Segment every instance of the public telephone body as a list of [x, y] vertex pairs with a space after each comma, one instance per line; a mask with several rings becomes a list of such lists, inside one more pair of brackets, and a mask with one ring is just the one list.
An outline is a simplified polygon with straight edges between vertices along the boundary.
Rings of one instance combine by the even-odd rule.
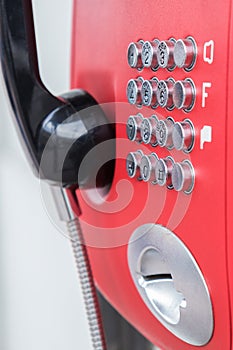
[[[116, 124], [116, 154], [114, 178], [110, 191], [101, 199], [92, 191], [76, 191], [82, 212], [81, 219], [95, 280], [100, 291], [121, 314], [154, 344], [165, 350], [193, 349], [200, 345], [209, 350], [232, 349], [232, 322], [231, 307], [233, 295], [233, 222], [232, 218], [233, 200], [233, 186], [231, 176], [233, 172], [233, 152], [231, 132], [233, 128], [232, 110], [233, 90], [233, 25], [231, 1], [130, 1], [74, 0], [72, 51], [71, 88], [81, 87], [90, 92]], [[193, 296], [195, 301], [193, 308], [200, 309], [204, 306], [198, 299], [199, 285], [195, 286], [186, 275], [180, 277], [186, 289], [193, 289], [189, 301], [176, 284], [172, 269], [163, 254], [171, 237], [187, 249], [201, 277], [206, 294], [210, 324], [205, 339], [199, 342], [176, 333], [176, 327], [185, 315]], [[144, 298], [136, 284], [141, 281], [141, 285], [163, 279], [175, 289], [176, 310], [175, 314], [166, 314], [152, 297], [152, 306]], [[161, 246], [154, 249], [152, 244], [142, 251], [139, 259], [148, 271], [148, 276], [143, 272], [144, 267], [135, 266], [135, 277], [132, 272], [130, 245], [146, 236], [149, 230], [148, 242], [153, 242], [158, 233]], [[190, 265], [176, 250], [174, 242], [174, 259], [169, 263], [178, 268]], [[149, 270], [159, 260], [161, 271]], [[150, 64], [148, 58], [151, 49], [152, 53]], [[142, 256], [146, 252], [149, 258]], [[149, 292], [145, 289], [145, 298]], [[153, 313], [153, 305], [157, 311]]]
[[90, 323], [94, 347], [105, 347], [92, 275], [99, 290], [116, 310], [150, 341], [163, 350], [181, 350], [202, 347], [208, 350], [232, 349], [233, 247], [233, 186], [231, 176], [233, 172], [233, 149], [231, 145], [233, 85], [233, 34], [232, 1], [175, 1], [151, 2], [133, 1], [74, 0], [71, 75], [71, 90], [59, 97], [53, 96], [42, 82], [38, 69], [31, 0], [0, 0], [1, 68], [16, 125], [36, 174], [53, 185], [53, 192], [60, 195], [55, 203], [62, 205], [63, 220], [67, 222], [78, 269], [82, 275], [83, 291], [87, 312], [93, 316], [95, 321]]

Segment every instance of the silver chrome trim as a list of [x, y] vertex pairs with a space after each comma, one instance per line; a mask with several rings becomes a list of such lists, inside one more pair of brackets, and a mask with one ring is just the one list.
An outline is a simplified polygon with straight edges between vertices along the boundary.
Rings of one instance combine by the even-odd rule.
[[177, 337], [187, 343], [197, 346], [203, 346], [209, 342], [213, 334], [214, 322], [212, 306], [211, 300], [208, 288], [202, 273], [192, 254], [180, 239], [171, 231], [165, 227], [151, 223], [143, 225], [136, 229], [129, 240], [128, 249], [128, 261], [130, 272], [137, 290], [148, 308], [155, 317], [172, 333]]

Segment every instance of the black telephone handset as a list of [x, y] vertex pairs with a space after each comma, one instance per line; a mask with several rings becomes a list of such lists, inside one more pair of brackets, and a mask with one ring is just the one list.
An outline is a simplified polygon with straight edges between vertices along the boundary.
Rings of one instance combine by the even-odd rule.
[[[49, 182], [66, 186], [76, 185], [83, 188], [100, 187], [110, 184], [113, 174], [113, 166], [108, 164], [98, 178], [92, 178], [92, 174], [96, 173], [95, 168], [98, 164], [90, 161], [84, 171], [79, 172], [80, 164], [89, 151], [100, 143], [110, 139], [114, 139], [114, 128], [108, 121], [103, 111], [93, 97], [85, 91], [80, 89], [69, 92], [59, 97], [53, 96], [42, 83], [39, 73], [34, 30], [31, 0], [0, 0], [0, 38], [1, 42], [0, 53], [2, 69], [7, 90], [16, 123], [31, 163], [36, 173]], [[111, 151], [114, 159], [114, 146]]]
[[[49, 182], [52, 186], [56, 204], [62, 205], [62, 220], [66, 221], [70, 240], [72, 245], [76, 265], [80, 278], [91, 334], [93, 349], [104, 350], [106, 348], [93, 277], [88, 255], [78, 217], [80, 211], [75, 192], [77, 188], [88, 188], [103, 187], [108, 188], [112, 181], [114, 169], [114, 157], [115, 150], [114, 139], [115, 135], [114, 126], [110, 124], [98, 103], [90, 94], [81, 89], [70, 91], [59, 97], [53, 96], [46, 88], [42, 82], [39, 73], [34, 30], [31, 0], [0, 0], [0, 53], [2, 70], [8, 95], [17, 127], [30, 162], [37, 176]], [[105, 164], [101, 160], [106, 152], [110, 155], [109, 159], [113, 160]], [[86, 156], [92, 150], [92, 158], [87, 161]], [[98, 147], [101, 143], [102, 154], [98, 151]], [[74, 209], [71, 201], [75, 201], [75, 209]], [[98, 164], [104, 164], [100, 169]], [[105, 142], [109, 140], [113, 142]]]

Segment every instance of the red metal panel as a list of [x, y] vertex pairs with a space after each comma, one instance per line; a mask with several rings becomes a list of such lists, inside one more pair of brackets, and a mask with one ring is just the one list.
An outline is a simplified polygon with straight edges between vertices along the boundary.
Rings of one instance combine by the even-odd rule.
[[[101, 103], [117, 103], [107, 106], [117, 123], [116, 137], [116, 171], [113, 185], [105, 203], [96, 205], [82, 193], [77, 193], [83, 213], [81, 217], [86, 238], [90, 246], [89, 251], [95, 279], [100, 289], [113, 306], [142, 333], [155, 344], [166, 350], [178, 350], [195, 348], [178, 339], [167, 331], [154, 317], [143, 302], [133, 283], [129, 272], [127, 260], [127, 241], [137, 227], [145, 223], [154, 222], [162, 224], [173, 230], [192, 252], [202, 271], [210, 291], [214, 312], [215, 327], [212, 340], [204, 347], [209, 350], [231, 349], [231, 322], [228, 279], [230, 279], [230, 293], [232, 298], [233, 293], [232, 276], [233, 257], [232, 226], [233, 189], [231, 179], [232, 169], [231, 124], [232, 104], [226, 102], [233, 99], [232, 91], [233, 71], [228, 58], [229, 53], [230, 11], [231, 1], [152, 1], [126, 0], [120, 1], [88, 0], [84, 1], [76, 0], [74, 6], [71, 82], [72, 88], [81, 87], [88, 90]], [[138, 112], [136, 108], [128, 105], [125, 92], [128, 80], [140, 75], [147, 79], [156, 76], [159, 80], [172, 76], [176, 81], [188, 77], [194, 80], [197, 90], [197, 99], [194, 109], [189, 114], [176, 110], [169, 112], [159, 107], [155, 112], [165, 118], [170, 114], [177, 122], [189, 117], [195, 125], [196, 133], [195, 146], [189, 157], [195, 169], [196, 175], [195, 187], [191, 196], [128, 179], [125, 167], [125, 159], [128, 152], [138, 149], [139, 146], [127, 140], [125, 126], [128, 116]], [[189, 73], [177, 68], [172, 73], [160, 68], [156, 73], [147, 68], [139, 73], [128, 66], [126, 57], [127, 47], [131, 41], [176, 38], [184, 38], [189, 35], [194, 36], [198, 46], [198, 56], [195, 68]], [[200, 131], [205, 126], [212, 126], [212, 142], [204, 143], [204, 150], [200, 149]], [[214, 40], [214, 54], [212, 63], [204, 62], [203, 53], [204, 44]], [[161, 157], [169, 155], [167, 150], [142, 146], [148, 153], [155, 151]], [[203, 83], [211, 83], [211, 87], [206, 88], [208, 96], [205, 100], [205, 107], [202, 106]], [[185, 153], [172, 151], [172, 154], [177, 161], [186, 158]], [[145, 107], [140, 110], [145, 116], [151, 115], [153, 110]], [[227, 242], [229, 257], [229, 276], [227, 269]], [[224, 177], [227, 168], [228, 178]]]

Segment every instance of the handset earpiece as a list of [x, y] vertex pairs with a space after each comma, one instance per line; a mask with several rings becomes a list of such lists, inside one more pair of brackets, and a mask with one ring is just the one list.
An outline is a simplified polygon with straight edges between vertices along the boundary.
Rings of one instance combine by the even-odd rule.
[[[91, 188], [96, 186], [103, 187], [110, 184], [112, 179], [114, 166], [113, 161], [105, 166], [101, 176], [96, 181], [95, 177], [98, 169], [94, 168], [102, 163], [93, 161], [80, 173], [80, 166], [86, 155], [98, 145], [108, 140], [114, 140], [114, 128], [107, 119], [103, 111], [94, 98], [84, 90], [74, 90], [60, 97], [53, 96], [42, 83], [39, 72], [37, 57], [31, 0], [0, 0], [0, 51], [2, 70], [8, 95], [17, 126], [32, 165], [38, 175], [52, 183], [67, 186], [76, 185], [83, 188]], [[106, 142], [106, 151], [111, 153], [109, 159], [114, 159], [114, 141], [110, 145]]]

